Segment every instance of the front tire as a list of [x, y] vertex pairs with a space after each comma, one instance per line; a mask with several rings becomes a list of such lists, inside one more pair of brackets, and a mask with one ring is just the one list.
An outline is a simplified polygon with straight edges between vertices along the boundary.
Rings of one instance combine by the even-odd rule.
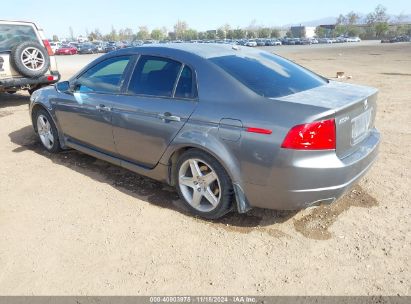
[[47, 111], [43, 109], [38, 109], [33, 116], [33, 122], [35, 126], [37, 133], [42, 144], [47, 151], [51, 153], [56, 153], [62, 150], [61, 149], [57, 129], [50, 115]]
[[221, 217], [228, 213], [232, 208], [233, 190], [231, 179], [221, 164], [214, 158], [208, 154], [200, 150], [192, 149], [182, 154], [177, 163], [176, 170], [176, 187], [180, 196], [189, 210], [195, 215], [208, 219], [216, 219]]

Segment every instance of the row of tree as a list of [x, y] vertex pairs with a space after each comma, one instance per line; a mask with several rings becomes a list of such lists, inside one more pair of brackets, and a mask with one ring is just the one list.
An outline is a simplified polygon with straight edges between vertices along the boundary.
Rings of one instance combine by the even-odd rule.
[[335, 29], [328, 31], [323, 27], [316, 27], [316, 35], [319, 37], [324, 37], [326, 36], [337, 37], [341, 35], [354, 36], [359, 36], [364, 39], [380, 38], [388, 36], [411, 35], [411, 26], [403, 23], [405, 16], [401, 14], [391, 21], [386, 8], [380, 5], [378, 5], [373, 12], [367, 14], [364, 21], [358, 13], [352, 11], [345, 15], [340, 14], [336, 22]]
[[[244, 29], [239, 28], [233, 29], [230, 25], [226, 24], [220, 27], [216, 30], [208, 31], [198, 31], [189, 27], [187, 23], [179, 20], [174, 26], [174, 31], [168, 31], [166, 27], [156, 28], [150, 31], [147, 26], [140, 26], [137, 31], [134, 32], [132, 28], [128, 28], [117, 30], [113, 27], [108, 34], [102, 34], [101, 31], [97, 28], [92, 31], [86, 30], [86, 35], [89, 40], [123, 41], [146, 40], [200, 40], [231, 39], [258, 38], [276, 38], [280, 37], [280, 30], [276, 28], [262, 27], [255, 25], [255, 21], [252, 22], [250, 26]], [[70, 26], [69, 31], [69, 37], [71, 40], [75, 40], [75, 36], [72, 28]], [[52, 39], [58, 40], [58, 36]]]
[[[247, 28], [233, 28], [228, 24], [223, 25], [216, 30], [202, 32], [189, 27], [187, 23], [179, 20], [174, 26], [173, 31], [168, 31], [166, 27], [156, 28], [150, 31], [147, 26], [140, 26], [136, 32], [132, 28], [127, 28], [116, 30], [113, 26], [109, 34], [102, 34], [98, 28], [90, 32], [86, 30], [86, 35], [89, 40], [106, 40], [110, 41], [139, 40], [197, 40], [234, 39], [257, 38], [276, 38], [280, 37], [281, 31], [277, 28], [257, 26], [255, 19]], [[398, 25], [394, 27], [390, 27], [389, 22], [390, 18], [385, 7], [378, 5], [375, 10], [367, 15], [364, 22], [358, 13], [352, 11], [345, 15], [341, 14], [337, 19], [335, 28], [331, 30], [321, 27], [316, 27], [316, 35], [319, 37], [336, 37], [342, 35], [355, 36], [359, 36], [364, 39], [379, 38], [389, 35], [394, 35], [411, 34], [411, 27], [402, 24], [403, 15], [398, 16], [394, 21]], [[70, 39], [75, 40], [73, 29], [69, 27]], [[297, 37], [304, 37], [306, 31], [302, 30]], [[291, 37], [296, 36], [291, 31], [287, 31], [287, 36]], [[53, 39], [58, 39], [58, 37], [53, 37]]]

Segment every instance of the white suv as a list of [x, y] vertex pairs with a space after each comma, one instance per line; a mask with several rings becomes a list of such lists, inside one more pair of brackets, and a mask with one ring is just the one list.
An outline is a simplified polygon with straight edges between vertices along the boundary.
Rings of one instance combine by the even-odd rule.
[[28, 90], [30, 94], [34, 91], [42, 87], [55, 83], [60, 80], [60, 75], [57, 69], [56, 61], [48, 40], [44, 36], [43, 31], [31, 22], [9, 21], [0, 20], [0, 92], [14, 93], [19, 90]]

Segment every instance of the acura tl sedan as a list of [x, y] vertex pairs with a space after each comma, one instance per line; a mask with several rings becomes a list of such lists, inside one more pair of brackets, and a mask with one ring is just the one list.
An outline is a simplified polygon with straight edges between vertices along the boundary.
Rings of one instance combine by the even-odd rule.
[[210, 219], [219, 218], [234, 209], [243, 214], [253, 207], [288, 210], [295, 210], [334, 202], [367, 171], [376, 159], [380, 137], [374, 126], [376, 111], [377, 90], [373, 88], [331, 81], [285, 59], [263, 51], [239, 46], [203, 44], [167, 44], [124, 49], [107, 54], [97, 59], [67, 81], [35, 92], [31, 97], [30, 112], [34, 128], [46, 150], [53, 153], [62, 149], [73, 148], [138, 173], [174, 186], [190, 211], [194, 214]]

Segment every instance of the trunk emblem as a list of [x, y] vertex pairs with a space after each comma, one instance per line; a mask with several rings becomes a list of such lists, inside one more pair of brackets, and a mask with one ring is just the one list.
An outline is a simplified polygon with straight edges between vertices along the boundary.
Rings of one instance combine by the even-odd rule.
[[367, 110], [368, 108], [368, 99], [365, 99], [364, 102], [364, 110]]

